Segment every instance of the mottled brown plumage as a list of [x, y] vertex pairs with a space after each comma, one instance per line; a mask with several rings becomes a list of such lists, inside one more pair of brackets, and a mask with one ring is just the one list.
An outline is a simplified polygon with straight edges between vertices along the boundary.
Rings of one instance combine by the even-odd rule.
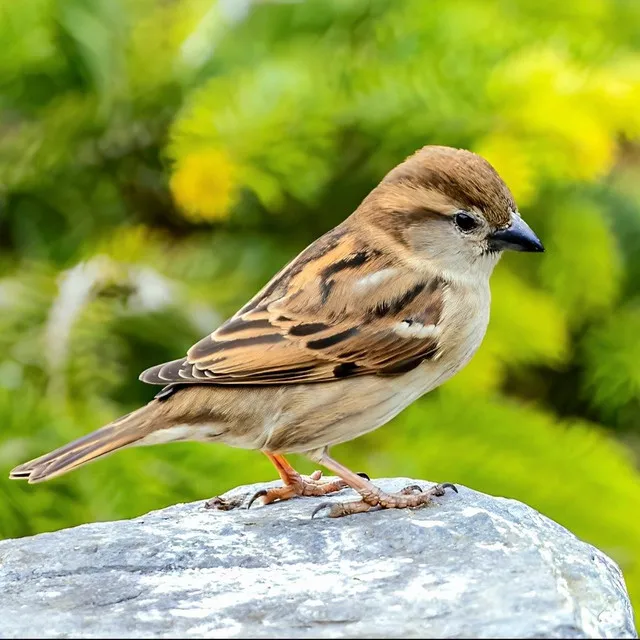
[[[295, 384], [302, 382], [325, 382], [356, 375], [391, 375], [405, 372], [437, 352], [437, 332], [435, 328], [442, 312], [444, 282], [437, 277], [424, 277], [420, 274], [404, 273], [374, 290], [364, 286], [358, 291], [351, 291], [353, 281], [393, 267], [393, 256], [363, 243], [351, 225], [344, 225], [321, 238], [291, 263], [246, 306], [211, 335], [204, 338], [190, 349], [187, 358], [151, 368], [141, 375], [141, 380], [154, 384], [197, 382], [208, 384]], [[394, 329], [399, 313], [405, 321], [435, 326], [432, 335], [420, 337], [399, 335]]]
[[322, 463], [360, 493], [364, 501], [332, 508], [330, 516], [363, 511], [375, 506], [394, 507], [416, 506], [443, 492], [443, 487], [413, 495], [410, 491], [390, 497], [328, 456], [328, 446], [354, 438], [385, 423], [412, 401], [445, 381], [467, 363], [481, 342], [489, 319], [489, 277], [503, 249], [542, 251], [539, 241], [518, 215], [511, 193], [487, 161], [470, 152], [442, 147], [425, 147], [388, 173], [351, 216], [312, 244], [280, 271], [262, 290], [230, 319], [191, 348], [185, 357], [150, 368], [141, 375], [141, 381], [165, 386], [151, 403], [90, 435], [12, 470], [11, 477], [37, 482], [49, 479], [123, 447], [186, 440], [199, 440], [261, 450], [268, 454], [286, 485], [261, 497], [265, 503], [298, 495], [317, 495], [343, 487], [342, 483], [319, 483], [319, 474], [304, 480], [284, 461], [283, 452], [301, 452]]

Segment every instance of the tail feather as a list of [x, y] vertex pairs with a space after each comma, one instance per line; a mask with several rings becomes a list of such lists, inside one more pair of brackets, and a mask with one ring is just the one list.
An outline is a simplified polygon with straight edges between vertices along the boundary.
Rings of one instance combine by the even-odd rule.
[[98, 458], [134, 444], [145, 437], [148, 433], [146, 426], [150, 424], [152, 403], [141, 408], [89, 434], [63, 446], [49, 453], [34, 459], [16, 467], [10, 473], [10, 479], [26, 479], [30, 484], [45, 481], [64, 474]]

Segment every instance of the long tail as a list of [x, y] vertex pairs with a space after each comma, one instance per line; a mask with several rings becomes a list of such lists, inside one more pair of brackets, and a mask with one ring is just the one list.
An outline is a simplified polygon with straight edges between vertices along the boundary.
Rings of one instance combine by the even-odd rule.
[[152, 427], [157, 401], [153, 401], [147, 405], [87, 435], [44, 455], [16, 467], [10, 473], [10, 479], [26, 479], [30, 483], [36, 483], [51, 479], [75, 469], [87, 463], [121, 449], [132, 445], [141, 440], [148, 434]]

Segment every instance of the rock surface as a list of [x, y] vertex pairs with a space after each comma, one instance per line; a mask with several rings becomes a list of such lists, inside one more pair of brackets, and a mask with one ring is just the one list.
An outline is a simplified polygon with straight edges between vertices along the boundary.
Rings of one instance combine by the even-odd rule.
[[[620, 570], [608, 557], [525, 505], [460, 487], [460, 492], [436, 499], [439, 504], [412, 511], [377, 511], [336, 520], [308, 517], [322, 499], [306, 498], [273, 505], [224, 512], [203, 509], [204, 502], [177, 505], [133, 520], [92, 524], [29, 538], [0, 541], [0, 638], [34, 637], [343, 638], [465, 637], [470, 638], [556, 638], [636, 637], [632, 612]], [[376, 480], [384, 490], [397, 490], [416, 481], [405, 479]], [[275, 483], [237, 488], [226, 496], [243, 496]], [[346, 489], [330, 499], [353, 499], [356, 495]]]

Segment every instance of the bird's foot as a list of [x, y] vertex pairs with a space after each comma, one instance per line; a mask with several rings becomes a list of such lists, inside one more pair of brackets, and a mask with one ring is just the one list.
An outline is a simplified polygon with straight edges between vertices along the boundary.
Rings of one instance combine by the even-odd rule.
[[269, 504], [276, 501], [282, 501], [299, 496], [320, 496], [339, 491], [348, 486], [343, 480], [339, 479], [321, 482], [322, 475], [322, 471], [318, 470], [307, 477], [301, 475], [296, 472], [290, 473], [287, 475], [284, 486], [261, 490], [255, 493], [249, 501], [247, 508], [251, 508], [254, 501], [260, 499], [263, 505]]
[[417, 485], [411, 485], [396, 493], [386, 493], [375, 487], [371, 490], [361, 492], [362, 500], [351, 502], [329, 502], [320, 504], [312, 513], [312, 518], [322, 511], [326, 511], [328, 517], [334, 518], [381, 509], [396, 509], [421, 507], [430, 503], [433, 497], [445, 495], [445, 491], [448, 487], [457, 493], [457, 489], [452, 483], [442, 483], [425, 490]]

